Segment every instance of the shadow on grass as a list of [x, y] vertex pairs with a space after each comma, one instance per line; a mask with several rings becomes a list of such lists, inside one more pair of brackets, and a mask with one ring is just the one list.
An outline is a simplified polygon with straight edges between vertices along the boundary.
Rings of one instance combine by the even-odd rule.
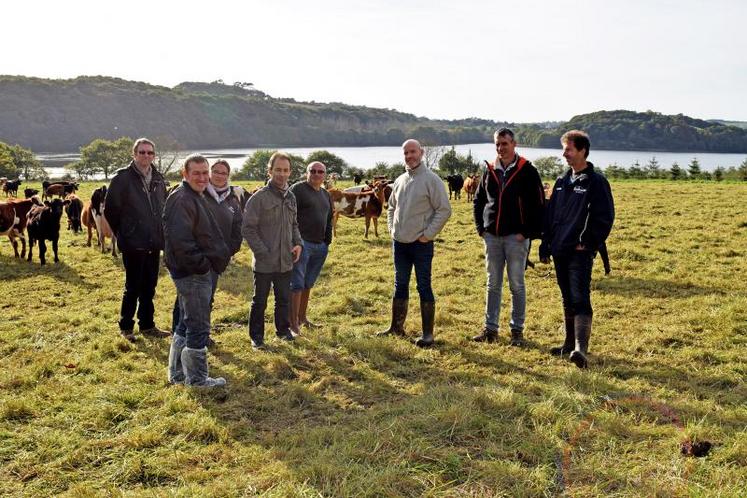
[[41, 276], [50, 276], [62, 282], [82, 287], [87, 290], [93, 290], [99, 288], [99, 286], [85, 281], [83, 277], [73, 268], [63, 261], [55, 263], [48, 253], [48, 257], [47, 264], [42, 266], [35, 258], [33, 262], [29, 262], [24, 259], [11, 256], [0, 255], [0, 280], [5, 281], [22, 281], [26, 279]]
[[603, 293], [614, 294], [629, 298], [634, 298], [642, 296], [661, 299], [676, 298], [684, 298], [708, 295], [725, 295], [725, 291], [712, 287], [704, 287], [685, 282], [681, 283], [666, 280], [619, 277], [612, 276], [594, 281], [594, 289]]
[[247, 295], [251, 297], [253, 290], [253, 272], [250, 264], [245, 264], [233, 261], [221, 275], [218, 281], [218, 289], [219, 289], [235, 296]]

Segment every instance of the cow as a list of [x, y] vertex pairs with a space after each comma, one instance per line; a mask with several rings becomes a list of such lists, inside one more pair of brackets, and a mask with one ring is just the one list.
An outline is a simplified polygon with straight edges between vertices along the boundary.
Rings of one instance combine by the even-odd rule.
[[359, 185], [362, 181], [362, 175], [356, 173], [356, 174], [353, 175], [353, 181], [355, 185]]
[[[87, 230], [87, 241], [86, 245], [89, 247], [91, 246], [92, 234], [92, 230], [96, 229], [96, 225], [93, 217], [91, 201], [86, 201], [82, 210], [81, 215], [81, 219], [82, 227], [85, 227]], [[97, 241], [99, 239], [97, 230]]]
[[7, 235], [14, 249], [15, 257], [19, 257], [16, 238], [20, 239], [22, 243], [22, 250], [19, 256], [24, 259], [26, 252], [26, 239], [24, 235], [27, 222], [27, 215], [33, 206], [40, 204], [38, 198], [34, 198], [22, 200], [15, 200], [5, 203], [0, 203], [0, 236]]
[[28, 199], [39, 194], [39, 190], [37, 189], [27, 188], [25, 189], [24, 190], [24, 199]]
[[76, 192], [78, 188], [78, 184], [70, 182], [60, 182], [51, 184], [45, 181], [42, 185], [44, 190], [43, 195], [43, 199], [46, 200], [50, 199], [54, 196], [58, 196], [59, 198], [63, 198], [68, 195]]
[[373, 218], [374, 225], [374, 233], [378, 238], [378, 219], [382, 212], [385, 201], [384, 186], [383, 182], [378, 182], [373, 185], [373, 190], [364, 192], [347, 192], [336, 189], [332, 189], [328, 191], [333, 204], [333, 231], [336, 236], [336, 227], [337, 221], [340, 215], [352, 218], [365, 217], [365, 230], [364, 235], [367, 239], [369, 233], [370, 223]]
[[467, 177], [464, 181], [464, 186], [463, 188], [467, 195], [467, 201], [470, 202], [474, 200], [475, 193], [480, 182], [479, 178], [477, 174], [474, 174]]
[[32, 261], [33, 249], [35, 242], [39, 242], [39, 257], [41, 265], [45, 265], [46, 261], [45, 257], [47, 249], [45, 240], [51, 241], [54, 255], [54, 263], [59, 262], [58, 251], [58, 247], [60, 223], [64, 208], [70, 202], [59, 199], [44, 202], [44, 206], [35, 206], [28, 212], [27, 219], [27, 230], [29, 241], [29, 248], [27, 257], [27, 261]]
[[68, 230], [72, 229], [73, 232], [77, 234], [80, 231], [82, 231], [81, 218], [83, 207], [83, 203], [77, 195], [73, 194], [70, 194], [64, 199], [70, 202], [65, 209], [68, 220]]
[[336, 173], [331, 173], [324, 181], [324, 186], [327, 191], [334, 189], [337, 181], [338, 181], [339, 175]]
[[106, 196], [107, 186], [102, 186], [93, 192], [91, 200], [91, 211], [96, 228], [98, 239], [98, 244], [101, 248], [102, 253], [107, 252], [106, 247], [106, 239], [108, 236], [111, 240], [111, 248], [112, 256], [117, 257], [116, 246], [116, 239], [110, 226], [104, 215], [104, 200]]
[[10, 180], [6, 181], [3, 185], [3, 192], [5, 193], [6, 197], [10, 196], [17, 197], [17, 192], [19, 187], [22, 183], [23, 180], [17, 179], [15, 180]]
[[454, 174], [446, 177], [446, 179], [449, 191], [449, 198], [451, 201], [453, 193], [454, 200], [461, 199], [461, 191], [464, 186], [464, 178], [459, 174]]

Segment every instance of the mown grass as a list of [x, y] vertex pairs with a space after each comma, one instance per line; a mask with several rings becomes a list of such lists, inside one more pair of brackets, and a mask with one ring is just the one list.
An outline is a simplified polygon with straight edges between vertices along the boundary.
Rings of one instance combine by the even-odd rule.
[[[119, 338], [116, 325], [123, 280], [121, 260], [84, 246], [84, 237], [63, 230], [59, 263], [43, 267], [14, 259], [5, 238], [0, 247], [0, 496], [135, 496], [555, 496], [743, 496], [747, 487], [747, 400], [745, 350], [747, 343], [747, 211], [745, 184], [613, 182], [618, 216], [609, 244], [613, 273], [607, 277], [595, 266], [592, 298], [595, 308], [591, 370], [583, 372], [545, 352], [560, 340], [561, 307], [554, 278], [541, 266], [528, 272], [528, 348], [509, 348], [504, 331], [499, 344], [484, 346], [468, 341], [482, 326], [484, 283], [482, 248], [472, 226], [470, 205], [455, 200], [453, 216], [438, 240], [434, 267], [438, 346], [424, 351], [404, 340], [374, 338], [374, 333], [388, 324], [393, 275], [389, 237], [363, 239], [363, 221], [341, 219], [328, 262], [313, 294], [310, 317], [325, 326], [288, 345], [271, 340], [268, 353], [251, 351], [245, 324], [251, 292], [250, 252], [244, 247], [219, 284], [214, 315], [216, 346], [211, 352], [211, 372], [227, 377], [229, 387], [211, 392], [166, 385], [167, 340], [140, 339], [133, 345]], [[174, 286], [164, 272], [157, 291], [157, 324], [168, 326]], [[713, 441], [714, 448], [704, 459], [681, 456], [682, 442]], [[419, 324], [417, 299], [412, 300], [407, 326], [414, 336]], [[504, 292], [503, 326], [507, 328], [508, 292]], [[86, 198], [96, 185], [88, 184], [81, 194]]]

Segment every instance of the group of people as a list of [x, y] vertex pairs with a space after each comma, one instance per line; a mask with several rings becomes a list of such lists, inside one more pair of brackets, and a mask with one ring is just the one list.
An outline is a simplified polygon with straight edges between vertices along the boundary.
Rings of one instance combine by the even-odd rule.
[[[264, 350], [264, 315], [271, 288], [275, 298], [274, 321], [277, 338], [291, 342], [305, 328], [319, 327], [307, 318], [310, 294], [325, 262], [332, 239], [333, 203], [323, 186], [327, 167], [318, 160], [307, 165], [306, 178], [290, 186], [291, 156], [282, 152], [273, 153], [267, 165], [268, 182], [243, 204], [237, 190], [230, 183], [230, 165], [221, 159], [210, 165], [205, 157], [194, 153], [183, 160], [181, 183], [167, 195], [167, 183], [154, 165], [155, 143], [144, 137], [134, 142], [132, 163], [115, 174], [106, 195], [104, 214], [118, 240], [125, 270], [125, 285], [120, 311], [119, 330], [124, 338], [134, 342], [135, 314], [142, 334], [171, 338], [168, 375], [170, 383], [210, 387], [225, 385], [226, 379], [209, 377], [207, 356], [210, 340], [210, 317], [218, 280], [245, 239], [251, 250], [254, 289], [249, 316], [249, 333], [253, 349]], [[551, 199], [547, 204], [540, 177], [530, 161], [516, 154], [514, 132], [504, 127], [494, 134], [497, 156], [483, 174], [474, 201], [474, 216], [477, 232], [484, 240], [487, 283], [484, 329], [473, 340], [493, 343], [498, 337], [503, 272], [506, 267], [512, 298], [511, 345], [522, 346], [526, 303], [524, 275], [531, 239], [541, 238], [540, 259], [546, 263], [552, 256], [563, 301], [566, 337], [562, 346], [553, 349], [552, 354], [565, 355], [579, 367], [585, 367], [591, 325], [590, 280], [594, 256], [609, 234], [615, 214], [609, 183], [586, 160], [590, 147], [588, 135], [571, 130], [562, 137], [564, 155], [571, 169], [556, 181]], [[434, 344], [435, 302], [431, 281], [434, 240], [451, 216], [451, 208], [443, 181], [423, 164], [424, 147], [412, 138], [403, 144], [405, 171], [394, 181], [387, 211], [395, 272], [391, 325], [377, 335], [405, 335], [404, 325], [408, 311], [410, 278], [414, 267], [420, 303], [422, 332], [415, 344], [424, 348]], [[170, 334], [155, 327], [153, 299], [158, 278], [161, 251], [177, 292]]]

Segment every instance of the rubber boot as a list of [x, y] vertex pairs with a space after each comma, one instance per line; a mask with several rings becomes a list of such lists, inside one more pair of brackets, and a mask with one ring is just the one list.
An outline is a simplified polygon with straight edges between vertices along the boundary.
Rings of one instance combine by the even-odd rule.
[[498, 331], [492, 330], [486, 327], [477, 335], [472, 337], [472, 340], [476, 342], [483, 342], [492, 343], [496, 341], [498, 335]]
[[435, 302], [425, 302], [421, 301], [420, 306], [421, 310], [422, 332], [422, 337], [416, 340], [416, 345], [419, 347], [424, 348], [432, 346], [434, 342], [434, 338], [433, 334], [435, 314]]
[[185, 347], [182, 351], [181, 357], [185, 378], [185, 385], [199, 387], [218, 387], [223, 386], [227, 383], [223, 377], [211, 378], [208, 375], [207, 348], [205, 347], [200, 349]]
[[589, 338], [590, 339], [592, 319], [591, 315], [575, 315], [575, 348], [573, 352], [571, 352], [569, 359], [579, 368], [588, 368], [588, 363], [587, 357]]
[[552, 356], [564, 356], [569, 354], [573, 351], [575, 342], [575, 321], [573, 312], [569, 308], [564, 308], [564, 321], [565, 337], [563, 345], [558, 347], [554, 347], [549, 350]]
[[375, 335], [380, 336], [395, 335], [400, 336], [404, 336], [405, 334], [404, 324], [406, 320], [408, 309], [408, 299], [395, 299], [392, 300], [392, 314], [391, 325], [387, 330], [379, 332]]
[[172, 340], [169, 353], [168, 366], [168, 379], [171, 384], [183, 384], [185, 380], [185, 376], [182, 364], [181, 355], [183, 350], [186, 345], [186, 339], [182, 336], [174, 333]]

